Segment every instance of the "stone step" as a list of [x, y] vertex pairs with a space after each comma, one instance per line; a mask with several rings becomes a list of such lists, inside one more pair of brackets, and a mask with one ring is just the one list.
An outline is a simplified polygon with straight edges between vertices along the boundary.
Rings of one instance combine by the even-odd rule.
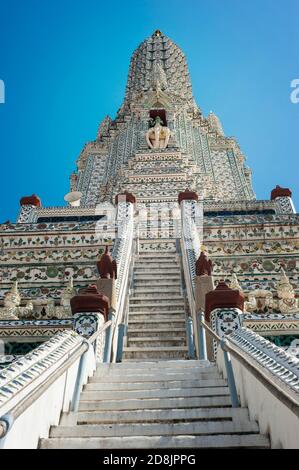
[[136, 272], [136, 270], [148, 270], [152, 272], [154, 269], [154, 273], [155, 272], [159, 270], [167, 271], [169, 269], [175, 270], [180, 272], [180, 265], [175, 261], [159, 262], [147, 260], [140, 262], [135, 262], [134, 265], [134, 272]]
[[152, 303], [147, 301], [147, 302], [138, 303], [129, 304], [129, 311], [141, 311], [144, 313], [154, 311], [159, 311], [178, 312], [176, 313], [184, 312], [184, 302], [178, 301], [173, 303], [169, 301], [165, 302], [160, 301], [159, 303]]
[[171, 328], [176, 326], [185, 327], [185, 319], [181, 319], [173, 318], [170, 320], [166, 318], [156, 320], [155, 318], [150, 318], [147, 314], [146, 318], [148, 319], [144, 319], [137, 317], [139, 319], [130, 319], [129, 324], [129, 330], [130, 332], [130, 328], [145, 330], [148, 328], [157, 328], [157, 330], [161, 327], [167, 328], [171, 329]]
[[138, 399], [114, 400], [80, 401], [79, 406], [79, 411], [102, 410], [108, 411], [111, 410], [129, 410], [167, 408], [206, 408], [231, 406], [230, 396], [226, 395], [224, 396], [200, 397], [186, 397], [162, 398], [158, 399], [156, 398]]
[[137, 287], [137, 289], [131, 291], [130, 302], [136, 303], [136, 301], [144, 301], [148, 303], [151, 302], [155, 303], [160, 302], [169, 302], [176, 301], [180, 300], [184, 302], [184, 298], [181, 294], [179, 289], [173, 290], [167, 289], [158, 291], [158, 289], [154, 290], [150, 292], [143, 292], [141, 288], [140, 291]]
[[179, 310], [167, 310], [163, 308], [159, 309], [158, 307], [151, 310], [148, 307], [144, 309], [141, 305], [139, 309], [130, 309], [129, 314], [129, 322], [134, 319], [138, 320], [142, 318], [147, 319], [153, 319], [155, 320], [162, 319], [160, 320], [167, 319], [171, 321], [174, 319], [180, 319], [185, 322], [186, 316], [183, 309]]
[[138, 281], [143, 280], [143, 281], [147, 280], [166, 281], [169, 283], [170, 280], [180, 281], [181, 277], [179, 272], [177, 273], [170, 273], [168, 272], [164, 274], [160, 272], [156, 274], [154, 273], [140, 273], [138, 272], [134, 274], [135, 282]]
[[140, 261], [140, 260], [144, 259], [146, 260], [150, 258], [152, 260], [157, 259], [155, 258], [162, 259], [167, 259], [172, 260], [177, 259], [178, 255], [176, 252], [155, 251], [154, 251], [140, 251], [138, 255], [136, 255], [136, 259]]
[[[140, 383], [149, 383], [163, 381], [169, 382], [178, 381], [188, 381], [196, 379], [197, 380], [208, 380], [217, 379], [221, 378], [218, 372], [208, 372], [196, 373], [192, 370], [189, 372], [184, 373], [182, 372], [173, 372], [175, 371], [167, 372], [143, 373], [135, 374], [127, 372], [117, 373], [110, 373], [108, 377], [108, 375], [98, 375], [93, 377], [89, 379], [89, 383], [127, 383], [129, 384], [133, 382]], [[134, 364], [134, 361], [130, 362], [127, 361], [122, 364], [129, 365], [133, 364], [137, 367], [138, 362]], [[150, 364], [150, 361], [146, 362], [142, 361], [146, 364]], [[166, 363], [168, 361], [162, 361]]]
[[[170, 423], [187, 420], [191, 421], [193, 420], [200, 421], [223, 420], [241, 422], [249, 419], [247, 408], [228, 408], [197, 408], [167, 409], [145, 410], [119, 411], [77, 412], [75, 422], [79, 424], [123, 423], [138, 423], [136, 422], [148, 423], [157, 421]], [[65, 422], [67, 422], [68, 416], [66, 416]]]
[[147, 259], [143, 259], [135, 260], [134, 265], [135, 268], [152, 267], [163, 267], [161, 268], [174, 267], [180, 269], [180, 265], [176, 259], [153, 259], [145, 258]]
[[168, 305], [170, 304], [174, 306], [181, 305], [179, 306], [184, 306], [184, 300], [182, 296], [180, 295], [175, 295], [171, 296], [165, 293], [163, 297], [162, 298], [160, 294], [152, 295], [152, 299], [150, 296], [139, 295], [139, 296], [135, 295], [131, 297], [129, 301], [130, 305], [130, 306], [134, 306], [136, 304], [144, 303], [144, 305], [149, 306], [157, 304], [162, 305]]
[[138, 290], [138, 291], [153, 292], [167, 292], [170, 290], [175, 292], [181, 295], [181, 286], [180, 279], [174, 280], [160, 279], [158, 283], [155, 279], [151, 280], [143, 280], [135, 279], [133, 289], [134, 292]]
[[227, 396], [229, 395], [229, 390], [227, 386], [223, 387], [206, 387], [184, 388], [151, 389], [131, 390], [92, 390], [88, 389], [83, 391], [81, 394], [81, 401], [92, 401], [115, 400], [140, 399], [140, 400], [149, 399], [165, 398], [198, 397]]
[[216, 448], [269, 448], [269, 439], [265, 436], [257, 434], [238, 435], [232, 434], [228, 434], [224, 435], [220, 434], [219, 435], [195, 436], [145, 436], [86, 438], [56, 438], [40, 439], [40, 449], [135, 449], [154, 449], [171, 448], [175, 449], [184, 448], [203, 448], [207, 449]]
[[[170, 331], [168, 328], [162, 328], [160, 327], [158, 331], [157, 328], [150, 329], [152, 328], [142, 329], [144, 330], [132, 328], [130, 327], [129, 331], [128, 336], [129, 339], [133, 337], [136, 338], [136, 337], [140, 338], [148, 336], [161, 338], [166, 337], [169, 335]], [[183, 328], [173, 328], [171, 329], [171, 333], [172, 335], [176, 335], [176, 334], [180, 336], [186, 334], [186, 329], [185, 327]]]
[[145, 269], [151, 271], [157, 272], [158, 270], [167, 271], [169, 268], [176, 271], [181, 274], [181, 267], [180, 263], [176, 260], [169, 260], [165, 261], [161, 260], [158, 261], [156, 260], [145, 259], [141, 261], [134, 262], [134, 272], [137, 270], [143, 270]]
[[[130, 333], [130, 329], [132, 322], [138, 321], [139, 322], [148, 321], [148, 320], [157, 322], [156, 324], [157, 328], [161, 328], [160, 327], [158, 322], [162, 322], [166, 321], [172, 323], [178, 320], [181, 322], [179, 326], [181, 327], [186, 326], [185, 318], [185, 314], [182, 312], [173, 312], [171, 313], [163, 311], [150, 311], [144, 312], [132, 311], [129, 315], [129, 323], [128, 327]], [[164, 323], [160, 325], [164, 327]], [[172, 328], [172, 324], [171, 326], [170, 328]], [[173, 330], [168, 330], [171, 331]]]
[[[156, 312], [131, 312], [129, 318], [129, 334], [130, 332], [130, 328], [133, 324], [136, 328], [136, 322], [140, 323], [144, 323], [143, 328], [141, 329], [146, 329], [149, 320], [152, 324], [154, 322], [157, 329], [164, 327], [166, 323], [171, 325], [167, 327], [171, 328], [171, 332], [173, 326], [177, 326], [177, 322], [180, 327], [186, 327], [185, 316], [181, 311], [181, 313], [177, 312], [173, 312], [170, 314], [167, 312], [160, 311], [162, 312]], [[141, 325], [137, 325], [137, 329], [138, 327]]]
[[141, 348], [133, 350], [128, 350], [124, 352], [123, 360], [126, 361], [130, 360], [132, 361], [136, 360], [141, 361], [145, 361], [153, 359], [157, 359], [160, 361], [165, 361], [171, 359], [188, 359], [188, 351], [183, 348], [182, 350], [174, 349], [178, 346], [173, 346], [168, 348], [154, 348], [150, 351], [147, 351], [148, 348]]
[[175, 319], [183, 319], [181, 320], [185, 322], [185, 315], [183, 311], [179, 312], [171, 312], [158, 310], [156, 311], [145, 311], [141, 312], [137, 311], [131, 311], [129, 315], [129, 329], [130, 331], [130, 327], [131, 321], [140, 320], [138, 321], [151, 319], [159, 321], [161, 320], [165, 320], [165, 319], [171, 322]]
[[259, 433], [258, 423], [247, 421], [240, 423], [207, 421], [205, 422], [196, 422], [174, 423], [170, 424], [166, 423], [134, 424], [108, 424], [96, 425], [56, 426], [52, 427], [50, 433], [50, 438], [64, 437], [69, 438], [73, 437], [82, 438], [108, 437], [147, 436], [161, 436], [190, 435], [194, 436], [199, 435], [240, 434]]
[[155, 316], [156, 315], [161, 315], [162, 317], [169, 316], [169, 318], [171, 318], [178, 315], [181, 315], [183, 319], [186, 319], [186, 315], [184, 310], [185, 309], [180, 306], [175, 306], [171, 309], [171, 304], [167, 309], [165, 304], [161, 306], [157, 305], [152, 307], [146, 306], [143, 305], [145, 304], [138, 304], [136, 305], [130, 305], [129, 308], [129, 315], [151, 315]]
[[182, 373], [192, 371], [193, 373], [212, 372], [218, 371], [216, 365], [207, 360], [170, 360], [166, 362], [162, 362], [153, 360], [149, 363], [143, 364], [138, 363], [134, 364], [116, 363], [102, 363], [98, 364], [94, 376], [113, 373], [118, 374], [123, 374], [128, 372], [136, 374], [145, 373], [143, 372], [149, 373], [149, 370], [151, 373], [168, 372], [178, 372]]
[[164, 347], [160, 346], [158, 347], [147, 347], [143, 348], [141, 347], [128, 347], [124, 348], [123, 360], [125, 361], [129, 359], [136, 359], [146, 361], [154, 359], [160, 360], [177, 359], [188, 359], [188, 348], [183, 346], [183, 347], [174, 346], [170, 347]]
[[165, 380], [149, 382], [138, 382], [138, 378], [136, 378], [136, 382], [117, 382], [119, 383], [111, 382], [93, 382], [89, 383], [84, 386], [84, 390], [100, 391], [119, 390], [126, 390], [124, 391], [133, 390], [167, 389], [182, 388], [190, 388], [223, 387], [227, 385], [225, 380], [220, 378], [205, 379], [197, 380], [173, 380], [167, 381]]
[[150, 267], [138, 268], [134, 268], [134, 276], [146, 275], [165, 276], [176, 275], [180, 277], [180, 272], [178, 267], [174, 267], [174, 268], [167, 266], [163, 267], [154, 267], [156, 268]]
[[185, 336], [177, 337], [143, 337], [139, 338], [130, 336], [128, 339], [128, 346], [131, 347], [141, 346], [144, 347], [158, 347], [173, 346], [177, 346], [186, 345], [186, 334]]
[[156, 296], [165, 296], [163, 295], [170, 296], [168, 295], [174, 296], [178, 296], [182, 297], [181, 295], [180, 286], [163, 286], [163, 287], [156, 285], [158, 286], [146, 287], [138, 286], [133, 289], [132, 290], [132, 297], [137, 297], [144, 296], [146, 297], [151, 296], [149, 297]]
[[136, 289], [140, 287], [145, 288], [143, 287], [149, 288], [147, 287], [154, 288], [158, 287], [167, 288], [172, 288], [175, 286], [179, 288], [180, 288], [181, 283], [180, 282], [180, 278], [178, 277], [174, 279], [167, 279], [163, 278], [157, 280], [155, 276], [153, 279], [141, 279], [143, 278], [138, 279], [138, 278], [134, 280], [134, 289]]
[[153, 351], [150, 353], [145, 353], [142, 351], [136, 351], [132, 352], [128, 352], [124, 354], [123, 359], [124, 362], [149, 362], [153, 360], [166, 361], [170, 359], [188, 360], [188, 353], [183, 351], [177, 351], [169, 352], [171, 351], [157, 352]]

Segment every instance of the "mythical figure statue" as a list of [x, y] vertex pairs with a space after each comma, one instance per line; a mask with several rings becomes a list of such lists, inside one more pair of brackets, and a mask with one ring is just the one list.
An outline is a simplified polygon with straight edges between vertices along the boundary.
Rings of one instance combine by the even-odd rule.
[[235, 273], [232, 273], [230, 285], [230, 288], [234, 290], [238, 290], [242, 292], [242, 288], [239, 283], [237, 276]]
[[157, 116], [154, 121], [154, 126], [149, 129], [146, 134], [146, 139], [148, 146], [152, 149], [165, 149], [168, 145], [171, 133], [168, 127], [162, 125], [162, 121], [160, 117], [158, 116]]
[[71, 276], [69, 281], [65, 289], [62, 291], [60, 304], [61, 304], [62, 307], [67, 307], [69, 310], [70, 308], [70, 299], [74, 296], [76, 295], [76, 291], [74, 288], [73, 281], [73, 277]]
[[298, 300], [295, 296], [294, 290], [290, 282], [283, 269], [282, 270], [282, 274], [280, 279], [277, 285], [277, 292], [279, 300], [278, 301], [278, 308], [281, 313], [294, 313], [299, 311], [298, 304]]
[[26, 317], [32, 315], [33, 309], [33, 305], [31, 301], [27, 302], [26, 307], [20, 307], [21, 301], [21, 297], [18, 289], [18, 285], [17, 281], [16, 281], [10, 291], [5, 294], [4, 301], [4, 308], [0, 309], [0, 320], [18, 320], [19, 318]]
[[200, 276], [205, 275], [211, 276], [213, 267], [211, 260], [209, 260], [206, 253], [202, 250], [200, 255], [197, 261], [196, 262], [196, 276]]
[[72, 316], [71, 311], [70, 302], [71, 298], [76, 295], [76, 291], [73, 285], [73, 277], [71, 276], [69, 281], [67, 285], [63, 290], [61, 294], [60, 305], [55, 307], [55, 303], [54, 299], [50, 299], [47, 301], [47, 305], [46, 309], [47, 317], [52, 319], [55, 318], [60, 319], [69, 318]]
[[256, 289], [248, 293], [248, 300], [245, 304], [245, 311], [252, 313], [266, 313], [274, 307], [273, 295], [271, 291], [260, 289]]

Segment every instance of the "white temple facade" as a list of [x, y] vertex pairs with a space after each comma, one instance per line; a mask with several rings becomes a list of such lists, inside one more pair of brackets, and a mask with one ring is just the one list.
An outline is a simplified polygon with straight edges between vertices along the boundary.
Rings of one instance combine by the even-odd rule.
[[[299, 251], [299, 221], [289, 188], [274, 187], [268, 200], [257, 200], [252, 185], [251, 171], [236, 139], [226, 136], [221, 122], [214, 113], [204, 116], [194, 97], [186, 58], [181, 49], [158, 29], [136, 49], [131, 59], [124, 101], [114, 118], [105, 116], [95, 140], [86, 144], [80, 154], [70, 178], [70, 190], [62, 207], [43, 207], [41, 194], [22, 197], [17, 222], [0, 224], [0, 448], [207, 448], [299, 448], [299, 307], [298, 303]], [[45, 401], [52, 404], [31, 432], [20, 439], [24, 425], [30, 430]], [[91, 412], [103, 414], [95, 429]], [[123, 381], [116, 380], [119, 375], [127, 378]]]

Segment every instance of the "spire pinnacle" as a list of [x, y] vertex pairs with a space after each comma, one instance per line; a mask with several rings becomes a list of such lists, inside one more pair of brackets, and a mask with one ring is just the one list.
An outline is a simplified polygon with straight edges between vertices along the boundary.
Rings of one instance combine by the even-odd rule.
[[162, 36], [162, 32], [158, 29], [153, 33], [153, 36], [159, 37]]

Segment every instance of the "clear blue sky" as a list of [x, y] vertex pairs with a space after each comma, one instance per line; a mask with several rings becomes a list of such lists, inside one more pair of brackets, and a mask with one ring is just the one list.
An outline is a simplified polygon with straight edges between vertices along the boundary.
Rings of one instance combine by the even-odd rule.
[[253, 172], [254, 188], [259, 199], [268, 198], [272, 188], [277, 184], [291, 188], [299, 212], [299, 183], [298, 144], [299, 104], [295, 105], [290, 102], [290, 81], [299, 77], [299, 0], [134, 0], [105, 2], [100, 0], [0, 0], [0, 78], [6, 83], [6, 105], [0, 105], [0, 151], [1, 157], [0, 222], [16, 219], [20, 196], [36, 193], [41, 197], [44, 205], [64, 205], [63, 196], [69, 189], [69, 176], [75, 167], [74, 163], [85, 142], [94, 139], [100, 121], [107, 114], [114, 116], [123, 99], [130, 56], [143, 39], [159, 28], [183, 49], [188, 59], [195, 98], [205, 114], [212, 110], [221, 118], [225, 132], [237, 138]]

